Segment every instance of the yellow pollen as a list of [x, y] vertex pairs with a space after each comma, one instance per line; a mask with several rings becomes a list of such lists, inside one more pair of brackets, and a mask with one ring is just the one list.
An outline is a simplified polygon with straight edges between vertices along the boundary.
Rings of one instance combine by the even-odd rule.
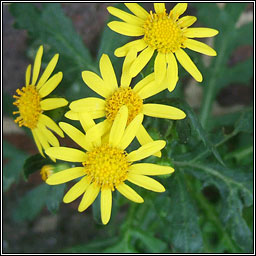
[[52, 175], [53, 173], [53, 166], [51, 165], [44, 165], [41, 169], [40, 174], [43, 181], [46, 181], [48, 177]]
[[25, 87], [24, 88], [23, 86], [21, 90], [19, 89], [15, 90], [19, 96], [13, 95], [15, 96], [13, 96], [16, 100], [13, 104], [17, 106], [19, 110], [20, 111], [16, 111], [12, 113], [14, 114], [20, 114], [20, 116], [16, 118], [15, 122], [19, 124], [20, 128], [23, 125], [31, 129], [35, 128], [37, 125], [38, 120], [41, 113], [43, 112], [40, 106], [40, 96], [34, 85], [29, 85]]
[[177, 24], [173, 18], [165, 12], [163, 13], [153, 13], [151, 11], [149, 16], [144, 25], [145, 32], [144, 39], [145, 42], [154, 49], [155, 49], [159, 52], [164, 53], [168, 53], [177, 51], [182, 45], [186, 38], [183, 34], [182, 30]]
[[113, 192], [117, 186], [126, 180], [128, 171], [130, 164], [127, 160], [127, 153], [124, 151], [117, 148], [112, 147], [108, 145], [101, 145], [100, 147], [96, 147], [91, 151], [86, 153], [86, 160], [83, 164], [86, 173], [91, 180], [91, 181], [95, 183], [102, 188], [110, 188]]
[[107, 120], [114, 121], [115, 117], [119, 110], [123, 105], [126, 105], [128, 109], [128, 119], [127, 124], [129, 124], [142, 110], [143, 104], [143, 100], [129, 87], [127, 88], [118, 88], [106, 101], [106, 108], [105, 106]]

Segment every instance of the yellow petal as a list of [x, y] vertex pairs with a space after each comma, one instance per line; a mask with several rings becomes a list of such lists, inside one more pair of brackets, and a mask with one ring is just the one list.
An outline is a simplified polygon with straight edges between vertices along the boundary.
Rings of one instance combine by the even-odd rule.
[[131, 49], [128, 53], [126, 57], [125, 58], [123, 65], [121, 79], [121, 83], [120, 87], [125, 88], [129, 87], [129, 86], [131, 82], [132, 78], [129, 71], [132, 63], [133, 63], [137, 56], [137, 51], [133, 49]]
[[188, 29], [184, 30], [184, 36], [191, 38], [197, 38], [212, 37], [218, 34], [219, 33], [218, 30], [213, 29], [209, 28], [186, 28]]
[[181, 110], [177, 108], [171, 106], [159, 104], [144, 104], [143, 107], [143, 113], [146, 115], [159, 118], [164, 118], [176, 120], [184, 119], [186, 116], [186, 114]]
[[39, 72], [40, 72], [41, 62], [42, 57], [43, 53], [43, 46], [41, 45], [38, 50], [35, 58], [33, 69], [32, 84], [33, 85], [35, 85], [38, 78]]
[[158, 175], [163, 175], [170, 174], [174, 172], [174, 170], [172, 167], [168, 166], [163, 166], [155, 164], [147, 163], [139, 163], [137, 164], [133, 164], [129, 169], [129, 173], [141, 175], [153, 175], [151, 176]]
[[137, 150], [133, 151], [127, 155], [127, 160], [132, 162], [140, 160], [152, 155], [162, 149], [166, 144], [166, 142], [162, 140], [157, 140], [159, 141], [154, 141], [150, 143], [146, 144], [142, 146]]
[[133, 63], [131, 66], [130, 71], [131, 76], [134, 77], [144, 68], [149, 61], [153, 55], [154, 51], [155, 50], [150, 47], [148, 47], [142, 51], [137, 58]]
[[161, 84], [166, 74], [166, 59], [165, 54], [161, 53], [158, 52], [158, 53], [155, 60], [154, 65], [155, 78], [156, 84]]
[[120, 185], [115, 188], [124, 196], [128, 199], [134, 202], [139, 203], [143, 203], [144, 201], [142, 197], [134, 190], [130, 187], [124, 183], [121, 183]]
[[111, 216], [112, 202], [112, 193], [111, 189], [102, 189], [101, 192], [101, 219], [103, 224], [106, 225], [109, 221]]
[[136, 3], [125, 3], [126, 7], [133, 13], [140, 18], [144, 20], [148, 18], [147, 17], [149, 16], [149, 13], [142, 7], [140, 5]]
[[94, 201], [98, 195], [100, 188], [93, 183], [91, 184], [90, 184], [88, 188], [87, 188], [85, 193], [79, 205], [78, 210], [80, 212], [81, 212], [87, 209]]
[[88, 151], [92, 149], [92, 146], [90, 142], [86, 140], [86, 136], [83, 133], [73, 126], [69, 124], [64, 122], [60, 122], [59, 125], [64, 132], [75, 142], [80, 146]]
[[38, 149], [40, 153], [43, 157], [45, 157], [42, 150], [42, 147], [38, 138], [36, 134], [34, 129], [31, 130], [31, 131], [35, 142]]
[[54, 121], [49, 117], [43, 114], [41, 114], [39, 118], [39, 122], [43, 124], [52, 130], [59, 135], [59, 136], [64, 137], [64, 135], [62, 131]]
[[154, 8], [156, 13], [165, 13], [166, 8], [165, 7], [165, 3], [154, 3]]
[[134, 51], [139, 52], [143, 50], [147, 47], [147, 45], [143, 39], [138, 39], [133, 41], [132, 41], [126, 44], [121, 47], [117, 48], [114, 53], [116, 57], [122, 57], [126, 56], [131, 49], [136, 50]]
[[40, 102], [40, 107], [41, 105], [42, 110], [50, 110], [62, 107], [67, 105], [68, 103], [68, 101], [66, 99], [62, 98], [48, 98], [46, 99], [45, 99]]
[[106, 83], [110, 90], [113, 92], [118, 88], [118, 85], [114, 69], [108, 55], [104, 54], [103, 54], [100, 60], [100, 69], [101, 75], [103, 79]]
[[78, 182], [69, 189], [69, 190], [65, 195], [63, 199], [64, 204], [65, 203], [69, 203], [75, 200], [76, 199], [85, 192], [85, 191], [90, 184], [90, 178], [89, 180], [87, 176], [85, 177], [84, 177]]
[[167, 71], [167, 77], [168, 89], [170, 92], [174, 90], [178, 81], [178, 67], [177, 62], [175, 58], [173, 53], [170, 53], [166, 55], [166, 59], [168, 64]]
[[143, 87], [138, 93], [138, 94], [141, 99], [145, 99], [157, 94], [162, 91], [166, 89], [167, 87], [167, 83], [165, 81], [166, 79], [159, 84], [157, 84], [155, 80]]
[[210, 56], [215, 56], [217, 55], [216, 51], [206, 44], [198, 41], [196, 40], [190, 39], [188, 39], [183, 43], [184, 47], [185, 47], [197, 52]]
[[127, 106], [123, 105], [119, 110], [116, 116], [110, 131], [109, 142], [109, 144], [113, 146], [113, 147], [117, 147], [119, 144], [121, 139], [122, 139], [127, 122], [128, 118], [128, 110]]
[[184, 50], [180, 49], [176, 51], [175, 54], [179, 62], [183, 67], [196, 81], [201, 82], [203, 81], [202, 75], [193, 62]]
[[86, 156], [85, 152], [79, 151], [81, 150], [65, 147], [51, 147], [45, 150], [45, 152], [46, 154], [55, 158], [58, 159], [70, 162], [83, 162], [86, 160]]
[[93, 143], [96, 142], [97, 145], [100, 145], [97, 143], [100, 139], [101, 142], [101, 137], [105, 134], [109, 132], [111, 127], [112, 123], [107, 120], [104, 120], [104, 121], [97, 124], [88, 130], [86, 134], [86, 138]]
[[119, 144], [119, 148], [123, 149], [123, 150], [127, 148], [133, 140], [135, 136], [136, 135], [138, 130], [142, 123], [143, 119], [143, 114], [140, 114], [136, 116], [127, 127]]
[[188, 4], [186, 3], [178, 3], [178, 5], [177, 3], [173, 9], [172, 9], [170, 13], [171, 13], [171, 14], [174, 19], [175, 20], [186, 11]]
[[25, 81], [26, 86], [28, 86], [30, 84], [31, 74], [31, 64], [29, 64], [26, 70]]
[[144, 35], [144, 30], [142, 26], [133, 25], [128, 23], [117, 21], [112, 21], [107, 24], [110, 29], [120, 34], [128, 36], [140, 36]]
[[94, 73], [90, 71], [83, 71], [82, 73], [82, 77], [83, 81], [87, 84], [87, 86], [100, 95], [105, 98], [109, 97], [112, 93], [112, 91], [108, 88], [104, 82], [99, 76]]
[[85, 175], [85, 168], [83, 167], [74, 167], [52, 174], [46, 181], [46, 183], [50, 185], [56, 185], [64, 183], [75, 179]]
[[64, 116], [67, 118], [71, 120], [79, 120], [79, 113], [77, 112], [75, 112], [71, 110], [69, 111], [67, 111]]
[[39, 123], [38, 126], [39, 130], [40, 129], [47, 141], [48, 142], [53, 146], [57, 147], [58, 145], [59, 147], [59, 142], [57, 138], [53, 135], [54, 134], [43, 125]]
[[42, 98], [43, 98], [48, 95], [58, 86], [61, 81], [63, 77], [63, 73], [61, 72], [59, 72], [53, 76], [39, 89], [39, 93]]
[[149, 177], [142, 175], [140, 175], [129, 173], [127, 177], [127, 180], [139, 186], [152, 191], [157, 192], [164, 192], [165, 190], [164, 186], [157, 181]]
[[46, 68], [39, 81], [38, 82], [36, 87], [38, 91], [41, 87], [42, 87], [51, 75], [56, 66], [57, 62], [58, 62], [59, 54], [55, 54], [54, 56], [49, 63]]
[[80, 122], [85, 132], [89, 131], [88, 130], [94, 126], [95, 126], [95, 123], [91, 116], [91, 114], [83, 112], [80, 112], [78, 115]]
[[197, 18], [194, 16], [185, 16], [181, 18], [177, 21], [177, 24], [182, 28], [188, 27], [192, 25], [196, 22]]
[[133, 91], [137, 93], [145, 87], [143, 86], [146, 86], [153, 81], [154, 81], [155, 77], [154, 73], [152, 73], [148, 75], [141, 80], [134, 86]]
[[39, 127], [34, 129], [35, 132], [38, 139], [44, 150], [48, 149], [50, 146], [41, 129], [40, 130], [40, 125]]
[[76, 112], [89, 112], [89, 113], [93, 111], [104, 111], [105, 109], [105, 100], [99, 98], [93, 97], [89, 97], [87, 98], [80, 99], [72, 102], [71, 103], [69, 107], [70, 107], [70, 109]]
[[[139, 141], [140, 145], [143, 145], [153, 142], [153, 140], [150, 136], [146, 130], [143, 125], [141, 125], [138, 130], [136, 136], [137, 140]], [[161, 157], [161, 151], [159, 151], [155, 153], [152, 155], [159, 157]]]
[[143, 19], [137, 17], [126, 12], [111, 6], [112, 7], [107, 7], [108, 12], [113, 15], [117, 17], [130, 24], [139, 26], [142, 25], [143, 25], [144, 21]]

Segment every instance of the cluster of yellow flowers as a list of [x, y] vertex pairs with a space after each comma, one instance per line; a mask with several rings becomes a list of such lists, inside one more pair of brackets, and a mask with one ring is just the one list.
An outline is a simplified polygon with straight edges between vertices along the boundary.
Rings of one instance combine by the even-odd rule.
[[[117, 190], [128, 199], [141, 204], [144, 200], [137, 192], [125, 183], [127, 181], [156, 192], [162, 192], [166, 189], [157, 181], [147, 176], [170, 174], [175, 170], [171, 167], [147, 163], [134, 163], [153, 155], [161, 157], [161, 151], [165, 146], [166, 142], [162, 140], [153, 141], [151, 137], [142, 124], [144, 115], [175, 120], [183, 119], [187, 115], [181, 110], [170, 106], [151, 103], [144, 104], [142, 101], [166, 89], [173, 91], [178, 80], [178, 68], [176, 59], [198, 82], [202, 82], [202, 75], [190, 58], [182, 48], [187, 48], [213, 57], [216, 53], [210, 46], [190, 38], [213, 37], [219, 32], [209, 28], [188, 28], [196, 21], [196, 17], [190, 16], [179, 17], [186, 11], [187, 3], [179, 3], [167, 14], [164, 3], [154, 3], [155, 12], [148, 12], [136, 3], [125, 3], [126, 7], [133, 13], [131, 14], [113, 7], [107, 7], [109, 12], [123, 21], [112, 21], [108, 25], [112, 30], [123, 35], [142, 38], [130, 42], [115, 50], [115, 56], [120, 57], [125, 57], [119, 85], [116, 77], [114, 69], [108, 55], [103, 54], [100, 60], [99, 65], [101, 76], [89, 71], [82, 71], [82, 78], [85, 84], [101, 97], [90, 97], [79, 99], [70, 103], [69, 110], [65, 115], [68, 119], [80, 121], [83, 131], [79, 130], [68, 123], [60, 122], [59, 126], [43, 112], [68, 105], [68, 101], [63, 98], [46, 98], [58, 85], [61, 81], [63, 76], [62, 71], [50, 77], [58, 61], [58, 53], [53, 57], [38, 81], [44, 46], [40, 46], [35, 58], [31, 81], [31, 65], [26, 69], [25, 85], [20, 91], [18, 88], [15, 104], [19, 111], [13, 112], [20, 115], [14, 122], [31, 129], [36, 144], [40, 153], [44, 156], [44, 152], [54, 161], [58, 159], [71, 162], [79, 162], [81, 166], [71, 168], [52, 174], [48, 168], [44, 178], [49, 185], [55, 185], [81, 178], [66, 194], [62, 200], [66, 203], [72, 202], [83, 194], [77, 211], [82, 212], [90, 206], [101, 191], [101, 216], [103, 224], [108, 224], [111, 215], [112, 201], [112, 191]], [[141, 80], [132, 88], [131, 81], [146, 65], [156, 50], [157, 54], [154, 63], [154, 72]], [[81, 150], [60, 146], [58, 139], [53, 135], [52, 131], [63, 137], [63, 131], [83, 149]], [[141, 146], [132, 152], [125, 151], [136, 136]], [[101, 122], [94, 122], [100, 118], [106, 118]]]

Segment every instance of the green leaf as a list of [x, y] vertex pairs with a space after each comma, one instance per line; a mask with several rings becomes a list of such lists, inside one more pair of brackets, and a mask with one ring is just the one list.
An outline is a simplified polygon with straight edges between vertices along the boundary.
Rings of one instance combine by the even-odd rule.
[[60, 253], [101, 253], [103, 249], [114, 244], [118, 242], [119, 238], [117, 237], [112, 237], [114, 238], [98, 239], [93, 241], [86, 244], [78, 245], [67, 248], [61, 250]]
[[46, 184], [42, 184], [37, 187], [31, 190], [24, 195], [18, 202], [17, 207], [16, 206], [12, 213], [13, 219], [17, 222], [31, 221], [32, 220], [39, 214], [43, 207], [45, 203], [49, 189], [49, 186]]
[[62, 202], [63, 197], [65, 188], [66, 188], [66, 184], [60, 184], [62, 185], [54, 186], [49, 186], [48, 192], [46, 200], [46, 205], [48, 209], [51, 213], [57, 213], [58, 210], [61, 202]]
[[5, 141], [3, 141], [3, 158], [8, 162], [4, 164], [3, 169], [3, 190], [6, 191], [13, 183], [18, 181], [20, 177], [20, 175], [22, 171], [22, 166], [25, 160], [28, 156], [27, 153], [23, 152], [24, 151], [19, 150], [12, 145]]
[[245, 221], [242, 214], [243, 207], [247, 207], [251, 206], [253, 202], [253, 198], [252, 173], [245, 172], [241, 169], [232, 169], [221, 166], [217, 164], [208, 164], [180, 163], [175, 163], [181, 167], [185, 167], [187, 172], [191, 173], [193, 175], [204, 182], [204, 186], [211, 184], [215, 186], [219, 189], [222, 199], [221, 208], [222, 206], [220, 217], [225, 228], [232, 238], [241, 249], [245, 252], [251, 252], [252, 248], [252, 234]]
[[103, 250], [103, 253], [137, 253], [137, 251], [133, 248], [132, 248], [126, 239], [123, 239], [116, 244], [107, 248], [108, 249]]
[[177, 122], [176, 123], [176, 129], [178, 134], [179, 140], [180, 143], [183, 144], [187, 144], [189, 139], [191, 135], [191, 130], [189, 122], [190, 121], [186, 118], [182, 120], [180, 120]]
[[198, 214], [195, 208], [186, 185], [184, 175], [182, 172], [176, 170], [168, 184], [167, 193], [168, 191], [168, 197], [164, 196], [164, 195], [156, 197], [155, 202], [156, 209], [159, 213], [162, 219], [164, 229], [163, 234], [171, 245], [174, 253], [197, 253], [201, 251], [202, 247], [202, 239], [201, 232], [199, 228], [198, 218]]
[[132, 236], [140, 240], [148, 249], [150, 253], [159, 253], [164, 252], [164, 251], [167, 247], [166, 243], [162, 241], [158, 238], [154, 237], [154, 235], [144, 231], [137, 228], [135, 229], [130, 230]]
[[45, 158], [40, 155], [42, 154], [38, 154], [31, 156], [27, 158], [23, 166], [23, 171], [25, 179], [28, 180], [29, 176], [33, 173], [39, 170], [45, 165], [52, 164], [52, 160], [48, 159], [50, 158]]
[[212, 152], [218, 162], [225, 166], [225, 165], [218, 151], [211, 141], [210, 140], [207, 133], [203, 128], [196, 115], [194, 112], [187, 103], [183, 102], [179, 102], [179, 106], [180, 105], [182, 110], [186, 113], [187, 117], [185, 117], [189, 119], [191, 125], [194, 129], [198, 135], [198, 136], [207, 148], [208, 150]]
[[253, 133], [253, 110], [251, 107], [250, 109], [246, 109], [241, 115], [239, 119], [235, 124], [235, 128], [234, 132], [240, 132]]

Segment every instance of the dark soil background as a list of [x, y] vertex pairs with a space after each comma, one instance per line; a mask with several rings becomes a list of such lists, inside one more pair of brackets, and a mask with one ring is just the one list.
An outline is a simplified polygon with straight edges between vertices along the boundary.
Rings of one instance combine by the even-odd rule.
[[[3, 215], [2, 219], [3, 227], [3, 253], [48, 253], [57, 252], [63, 248], [85, 243], [97, 237], [101, 237], [104, 231], [103, 226], [95, 227], [91, 214], [91, 208], [82, 214], [77, 211], [77, 202], [67, 205], [62, 203], [58, 215], [53, 215], [45, 208], [36, 219], [30, 222], [20, 224], [13, 221], [11, 217], [11, 212], [14, 209], [18, 199], [28, 191], [42, 182], [39, 172], [32, 175], [27, 183], [22, 180], [17, 184], [12, 185], [10, 189], [3, 194]], [[3, 91], [11, 95], [14, 95], [16, 89], [21, 87], [24, 80], [25, 69], [30, 62], [25, 56], [27, 37], [26, 31], [17, 30], [12, 27], [14, 20], [8, 10], [8, 5], [4, 3], [3, 8]], [[86, 46], [89, 47], [92, 53], [96, 51], [95, 46], [102, 30], [109, 15], [106, 9], [112, 3], [63, 3], [62, 6], [66, 15], [72, 19], [75, 29], [82, 37]], [[243, 105], [248, 105], [252, 103], [253, 99], [253, 78], [250, 84], [246, 86], [242, 84], [232, 84], [226, 88], [219, 94], [217, 99], [220, 106], [227, 108], [238, 104]], [[18, 148], [30, 154], [36, 154], [37, 150], [33, 140], [25, 134], [12, 129], [15, 125], [8, 126], [8, 119], [4, 118], [3, 138], [14, 145]], [[231, 59], [229, 65], [234, 65], [239, 62], [244, 60], [252, 55], [253, 51], [252, 47], [246, 46], [236, 50]], [[246, 11], [252, 10], [253, 6], [249, 4]], [[151, 6], [153, 4], [146, 4], [146, 8]]]

